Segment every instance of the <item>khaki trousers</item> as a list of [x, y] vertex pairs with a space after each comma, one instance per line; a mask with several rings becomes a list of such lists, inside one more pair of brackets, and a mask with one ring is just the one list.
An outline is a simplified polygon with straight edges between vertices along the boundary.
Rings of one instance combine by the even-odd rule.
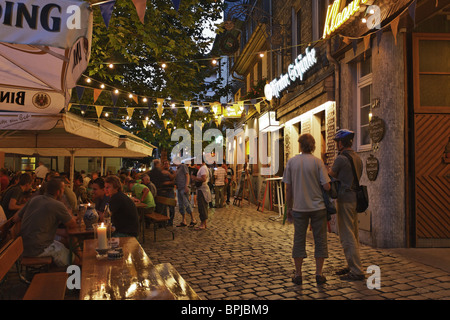
[[360, 245], [359, 244], [358, 219], [356, 208], [356, 202], [342, 202], [338, 200], [337, 203], [337, 221], [340, 240], [342, 245], [349, 269], [354, 275], [361, 275], [364, 273], [362, 267], [359, 250]]

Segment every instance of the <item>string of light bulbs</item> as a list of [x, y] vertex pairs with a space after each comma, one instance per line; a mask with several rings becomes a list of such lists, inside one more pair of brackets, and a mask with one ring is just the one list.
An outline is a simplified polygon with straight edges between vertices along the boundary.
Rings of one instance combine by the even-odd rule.
[[[85, 78], [85, 82], [89, 84], [94, 83], [94, 82], [98, 84], [98, 88], [82, 85], [76, 85], [79, 87], [95, 90], [109, 91], [117, 95], [124, 94], [130, 99], [135, 101], [138, 106], [140, 100], [142, 104], [143, 103], [148, 103], [150, 98], [153, 101], [160, 99], [163, 99], [166, 106], [161, 106], [164, 108], [185, 108], [184, 103], [185, 101], [197, 103], [199, 102], [199, 100], [183, 100], [173, 99], [170, 97], [165, 98], [151, 97], [147, 95], [138, 94], [128, 91], [120, 89], [120, 90], [113, 86], [107, 85], [102, 82], [85, 75], [81, 76]], [[249, 104], [247, 105], [252, 105], [256, 102], [260, 102], [265, 100], [265, 97], [261, 97], [257, 98], [240, 100], [244, 105]], [[218, 103], [217, 101], [200, 101], [204, 105], [191, 105], [191, 107], [195, 107], [202, 111], [206, 104], [208, 104], [210, 108], [214, 104]], [[235, 104], [238, 102], [230, 102], [226, 103], [220, 103], [222, 105], [230, 106]], [[95, 106], [95, 104], [89, 104], [77, 103], [81, 105]], [[137, 106], [135, 107], [140, 108], [147, 108], [152, 106], [141, 107]], [[106, 107], [112, 107], [110, 106], [103, 106]], [[73, 104], [77, 104], [75, 101]]]

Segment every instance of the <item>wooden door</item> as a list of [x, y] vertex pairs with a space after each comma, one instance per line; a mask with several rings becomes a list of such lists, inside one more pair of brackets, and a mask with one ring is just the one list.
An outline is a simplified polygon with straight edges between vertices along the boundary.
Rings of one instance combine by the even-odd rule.
[[429, 34], [413, 34], [413, 41], [414, 106], [414, 140], [415, 200], [415, 219], [416, 247], [450, 247], [450, 110], [450, 46], [450, 34]]
[[430, 114], [415, 114], [415, 161], [416, 181], [415, 185], [416, 215], [416, 242], [418, 247], [435, 247], [450, 246], [450, 159], [445, 159], [445, 150], [449, 142], [450, 134], [450, 115]]

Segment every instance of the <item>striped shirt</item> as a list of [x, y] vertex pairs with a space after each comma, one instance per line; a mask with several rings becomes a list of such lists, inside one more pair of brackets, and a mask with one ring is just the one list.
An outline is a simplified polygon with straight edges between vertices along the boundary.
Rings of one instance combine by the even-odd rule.
[[221, 186], [225, 185], [225, 179], [227, 175], [227, 174], [226, 170], [222, 167], [218, 167], [214, 174], [215, 178], [215, 185], [217, 186]]

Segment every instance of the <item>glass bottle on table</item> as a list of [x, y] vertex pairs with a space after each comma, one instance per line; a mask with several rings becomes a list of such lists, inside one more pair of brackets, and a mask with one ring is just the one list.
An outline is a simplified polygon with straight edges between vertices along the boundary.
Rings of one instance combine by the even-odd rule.
[[87, 209], [82, 200], [80, 196], [77, 199], [76, 214], [79, 225], [80, 224], [83, 222], [83, 219]]
[[111, 221], [112, 214], [109, 207], [109, 204], [106, 204], [105, 207], [103, 215], [103, 219], [104, 223], [107, 227], [108, 236], [108, 240], [111, 240], [111, 235], [112, 223], [112, 219]]

